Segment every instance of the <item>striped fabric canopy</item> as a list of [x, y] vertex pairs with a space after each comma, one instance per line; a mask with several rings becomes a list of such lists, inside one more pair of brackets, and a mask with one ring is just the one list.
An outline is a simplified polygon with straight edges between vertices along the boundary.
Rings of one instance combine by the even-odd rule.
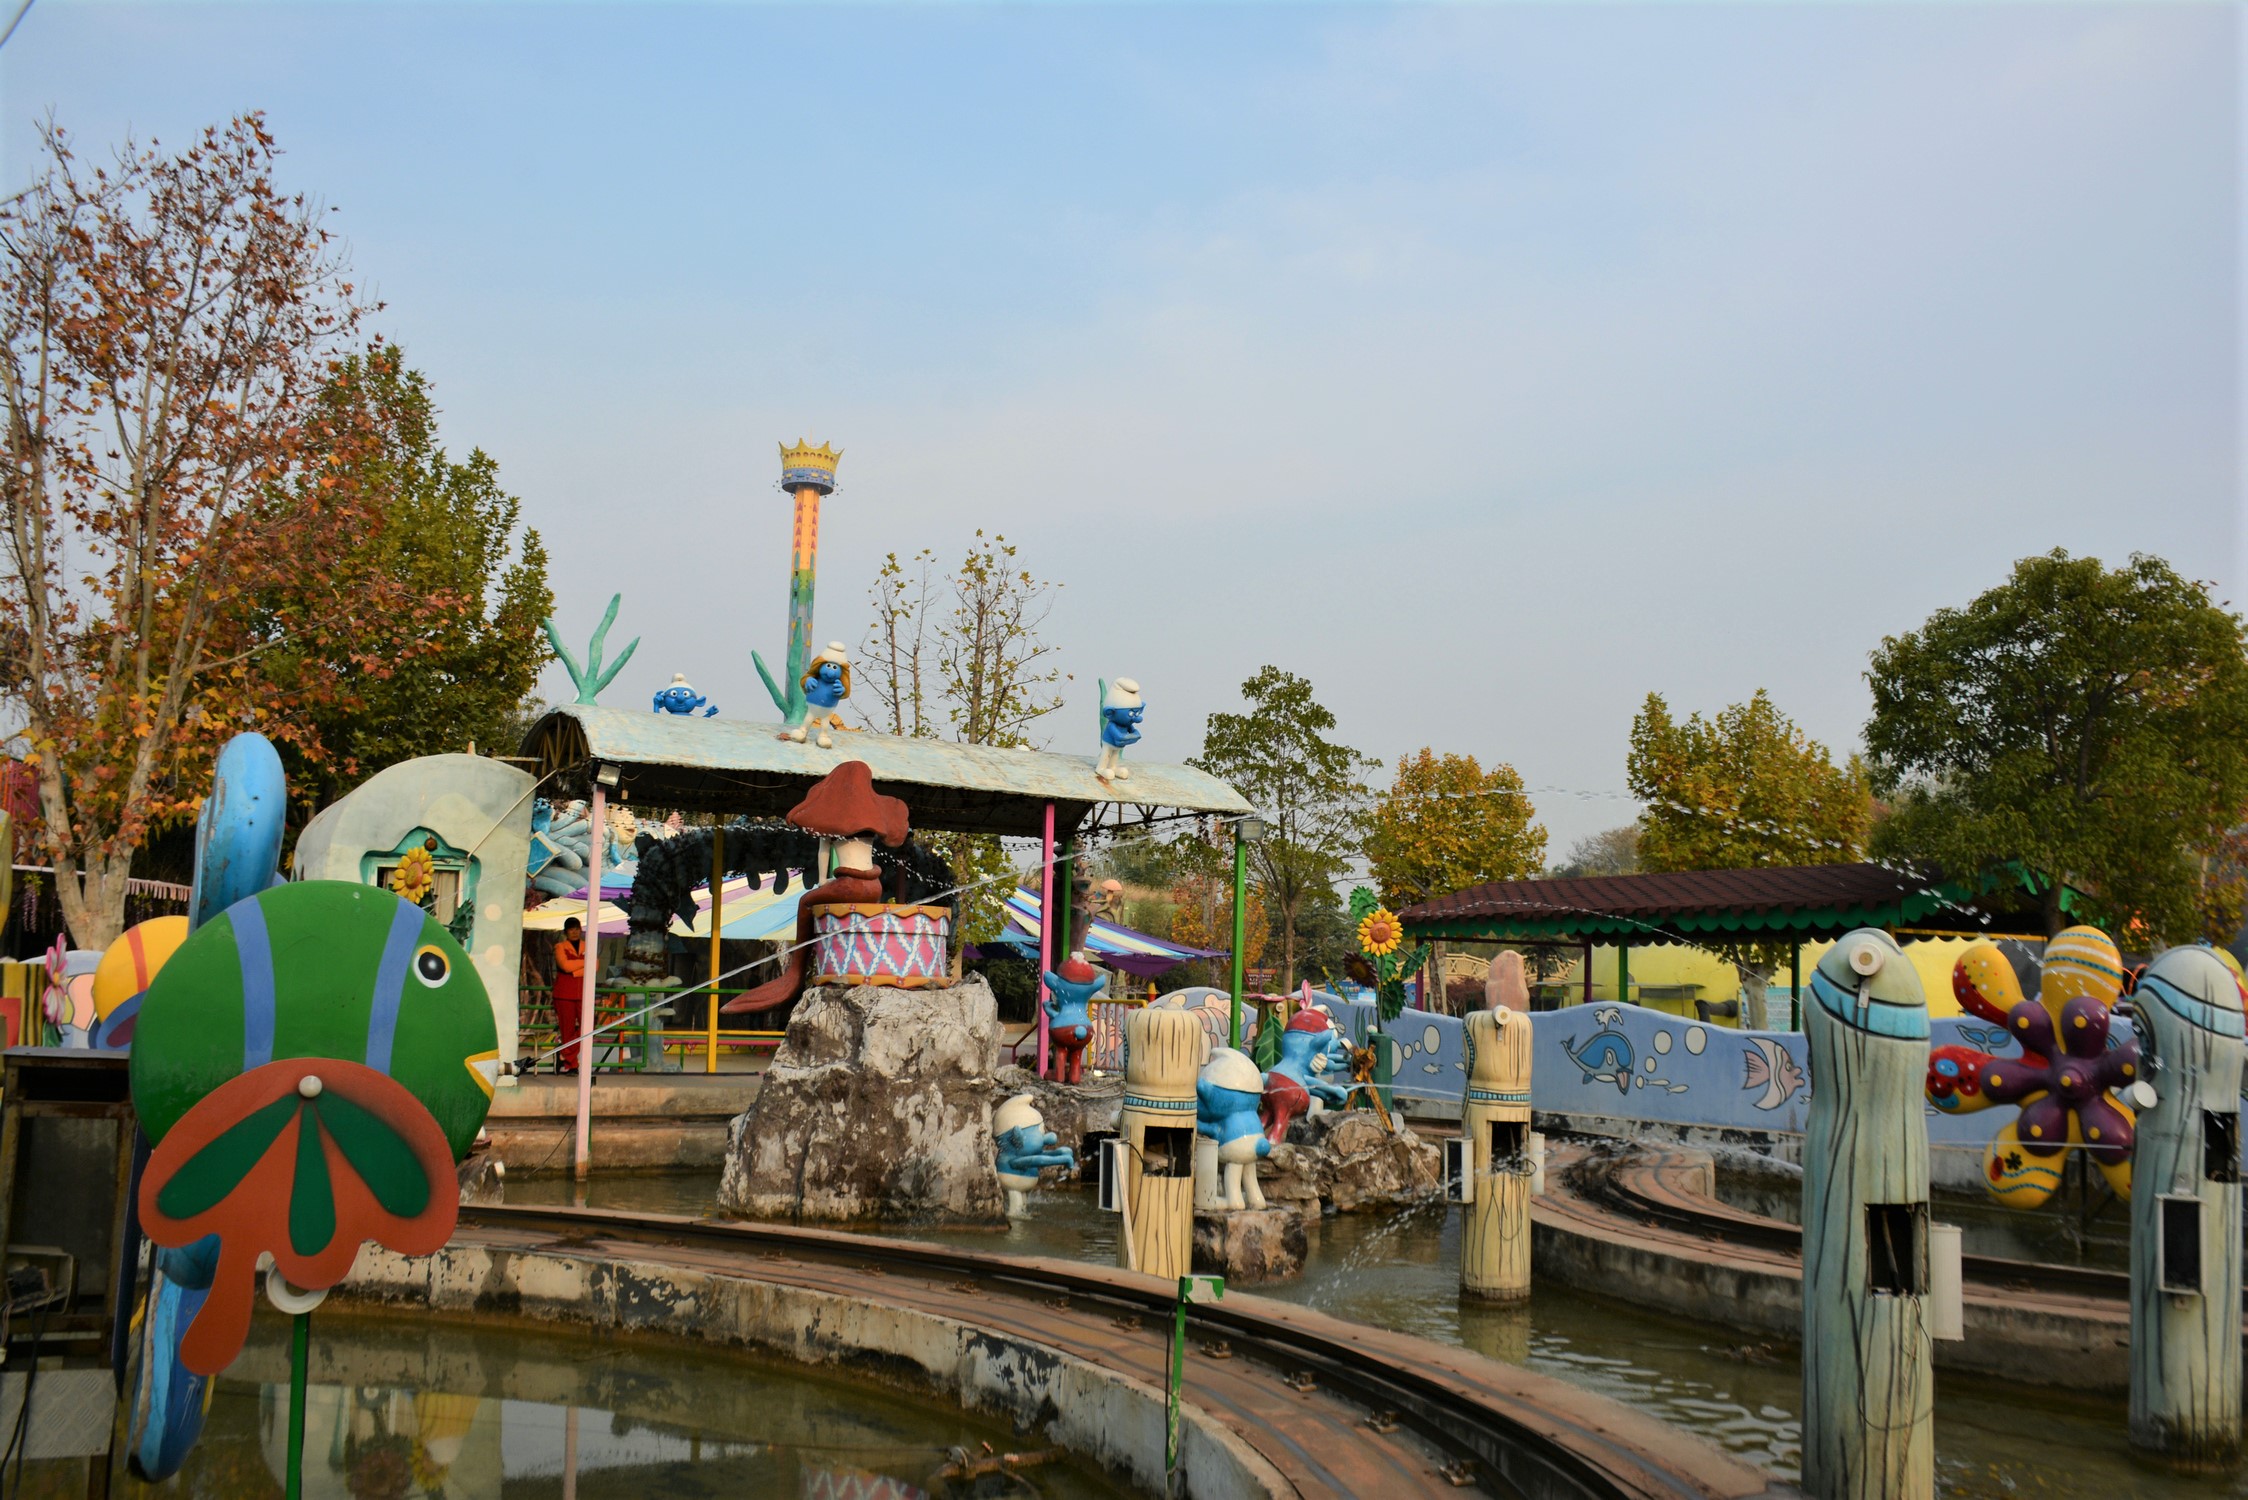
[[[1186, 961], [1226, 956], [1226, 950], [1207, 950], [1170, 942], [1124, 926], [1095, 919], [1087, 927], [1088, 956], [1097, 963], [1142, 977], [1152, 977]], [[998, 940], [1036, 954], [1042, 923], [1041, 897], [1037, 892], [1017, 887], [1004, 902], [1008, 924]]]

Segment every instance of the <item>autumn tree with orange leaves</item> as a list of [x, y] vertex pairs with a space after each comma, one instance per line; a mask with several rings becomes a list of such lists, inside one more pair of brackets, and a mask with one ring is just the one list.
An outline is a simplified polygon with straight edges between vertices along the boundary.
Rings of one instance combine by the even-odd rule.
[[[35, 770], [40, 818], [33, 835], [54, 867], [65, 920], [80, 947], [103, 947], [120, 933], [132, 854], [152, 825], [191, 813], [217, 746], [244, 729], [300, 744], [310, 712], [392, 667], [387, 624], [450, 602], [420, 599], [386, 578], [338, 564], [339, 544], [381, 525], [379, 501], [350, 479], [354, 413], [317, 399], [366, 312], [317, 206], [275, 183], [276, 145], [258, 115], [210, 128], [176, 154], [128, 141], [102, 166], [81, 162], [59, 126], [43, 129], [44, 162], [31, 187], [0, 209], [0, 417], [7, 424], [0, 487], [6, 557], [0, 560], [0, 674], [21, 755]], [[268, 661], [296, 663], [276, 682]]]

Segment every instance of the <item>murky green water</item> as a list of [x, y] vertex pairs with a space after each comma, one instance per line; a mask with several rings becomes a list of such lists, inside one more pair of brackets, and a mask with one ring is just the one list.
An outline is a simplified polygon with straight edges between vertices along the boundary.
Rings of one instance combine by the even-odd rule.
[[[1453, 1344], [1560, 1378], [1693, 1431], [1784, 1478], [1797, 1478], [1800, 1456], [1800, 1366], [1793, 1342], [1762, 1342], [1735, 1331], [1676, 1320], [1558, 1286], [1542, 1287], [1527, 1308], [1502, 1310], [1462, 1301], [1457, 1290], [1459, 1212], [1439, 1204], [1418, 1212], [1389, 1216], [1330, 1216], [1316, 1229], [1309, 1266], [1301, 1278], [1245, 1289], [1347, 1318]], [[2011, 1500], [2028, 1494], [2062, 1500], [2196, 1500], [2248, 1496], [2248, 1473], [2227, 1477], [2186, 1476], [2144, 1463], [2129, 1451], [2121, 1397], [2109, 1403], [2026, 1387], [2009, 1390], [1997, 1382], [1941, 1376], [1938, 1383], [1936, 1434], [1940, 1494], [1965, 1500]], [[892, 1230], [951, 1243], [1115, 1263], [1118, 1219], [1098, 1211], [1089, 1192], [1062, 1191], [1034, 1194], [1032, 1217], [1000, 1232]]]
[[[1100, 1500], [1132, 1494], [1079, 1460], [1043, 1464], [1021, 1476], [948, 1487], [938, 1476], [950, 1447], [1018, 1451], [1045, 1444], [946, 1403], [787, 1364], [669, 1344], [527, 1329], [498, 1330], [357, 1316], [330, 1310], [314, 1314], [306, 1449], [306, 1500], [640, 1500], [767, 1496], [902, 1500], [923, 1496], [1044, 1496], [1051, 1500]], [[256, 1500], [281, 1496], [287, 1371], [286, 1323], [266, 1314], [242, 1357], [217, 1384], [204, 1437], [179, 1475], [160, 1487], [125, 1481], [123, 1494], [153, 1500]], [[31, 1465], [22, 1494], [83, 1495], [82, 1467]]]

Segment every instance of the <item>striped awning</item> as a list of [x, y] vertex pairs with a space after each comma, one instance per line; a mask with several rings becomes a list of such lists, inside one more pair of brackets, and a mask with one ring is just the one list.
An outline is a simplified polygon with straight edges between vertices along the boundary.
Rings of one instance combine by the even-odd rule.
[[[1168, 941], [1124, 926], [1096, 919], [1088, 925], [1087, 939], [1088, 954], [1094, 961], [1144, 977], [1151, 977], [1183, 962], [1226, 956], [1226, 950], [1206, 950]], [[1041, 896], [1035, 892], [1017, 887], [1004, 904], [1008, 924], [999, 940], [1035, 951], [1039, 943], [1042, 924]]]

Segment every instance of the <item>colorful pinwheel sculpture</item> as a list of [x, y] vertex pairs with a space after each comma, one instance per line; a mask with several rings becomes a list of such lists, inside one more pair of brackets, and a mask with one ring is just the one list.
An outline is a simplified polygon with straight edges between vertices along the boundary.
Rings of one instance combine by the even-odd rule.
[[2120, 1197], [2129, 1198], [2135, 1116], [2114, 1093], [2128, 1088], [2137, 1075], [2137, 1044], [2110, 1046], [2111, 1008], [2123, 992], [2124, 968], [2113, 942], [2095, 928], [2075, 927], [2056, 935], [2047, 945], [2038, 997], [2025, 1000], [2010, 963], [1994, 942], [1978, 942], [1963, 953], [1954, 968], [1954, 991], [1965, 1011], [2004, 1027], [2020, 1056], [1995, 1055], [1964, 1046], [1940, 1046], [1931, 1052], [1926, 1096], [1945, 1113], [1970, 1113], [2001, 1104], [2018, 1105], [2020, 1115], [1997, 1133], [1984, 1151], [1984, 1182], [1993, 1197], [2010, 1207], [2028, 1209], [2044, 1205], [2062, 1184], [2066, 1150], [2083, 1149]]

